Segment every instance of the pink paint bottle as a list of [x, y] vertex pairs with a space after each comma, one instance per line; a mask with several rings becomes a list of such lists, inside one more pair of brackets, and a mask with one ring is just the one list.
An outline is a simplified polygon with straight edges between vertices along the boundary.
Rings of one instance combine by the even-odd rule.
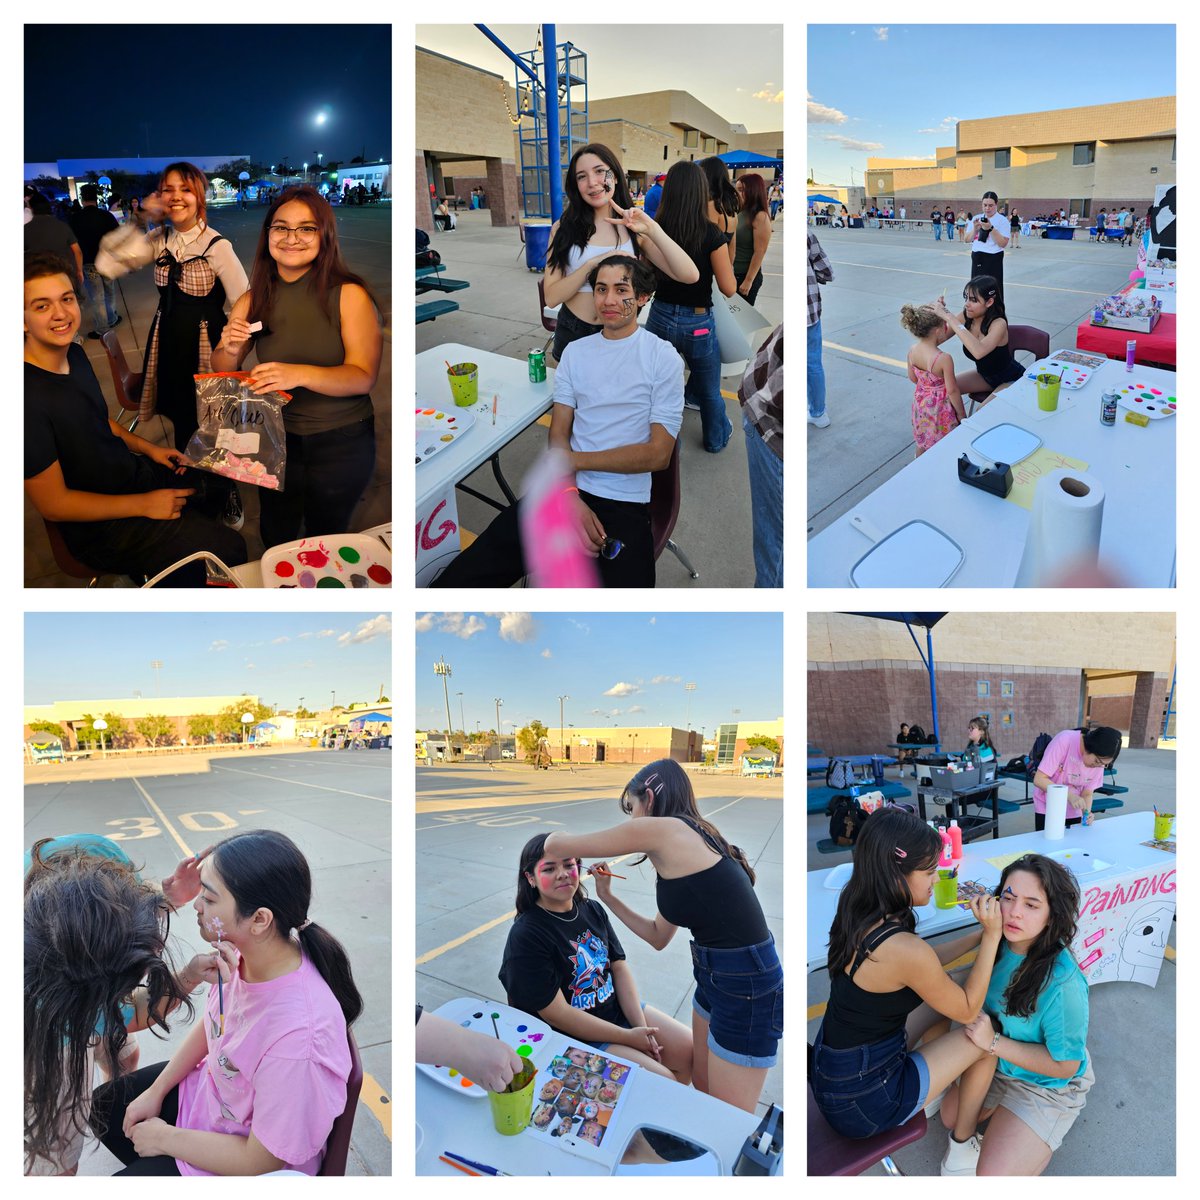
[[951, 836], [945, 827], [938, 827], [938, 831], [942, 841], [942, 847], [939, 859], [939, 867], [944, 868], [949, 868], [953, 866], [953, 853]]
[[954, 861], [961, 861], [963, 854], [963, 850], [962, 831], [955, 818], [950, 821], [949, 835], [952, 851], [952, 857]]

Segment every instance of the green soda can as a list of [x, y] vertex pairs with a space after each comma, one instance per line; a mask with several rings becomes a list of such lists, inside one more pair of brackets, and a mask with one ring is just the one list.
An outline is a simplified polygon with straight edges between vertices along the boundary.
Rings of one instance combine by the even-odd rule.
[[536, 383], [545, 382], [547, 377], [545, 355], [544, 351], [536, 350], [529, 350], [528, 357], [528, 372], [530, 381]]

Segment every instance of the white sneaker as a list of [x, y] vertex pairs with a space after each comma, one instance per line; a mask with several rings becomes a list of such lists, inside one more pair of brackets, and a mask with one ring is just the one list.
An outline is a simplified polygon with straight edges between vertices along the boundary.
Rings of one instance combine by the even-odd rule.
[[829, 416], [823, 412], [820, 416], [815, 417], [811, 415], [808, 416], [808, 423], [817, 427], [822, 428], [828, 427], [831, 424]]
[[973, 1134], [966, 1142], [959, 1143], [950, 1135], [947, 1150], [941, 1162], [940, 1174], [944, 1176], [975, 1176], [981, 1148], [981, 1144], [977, 1136]]

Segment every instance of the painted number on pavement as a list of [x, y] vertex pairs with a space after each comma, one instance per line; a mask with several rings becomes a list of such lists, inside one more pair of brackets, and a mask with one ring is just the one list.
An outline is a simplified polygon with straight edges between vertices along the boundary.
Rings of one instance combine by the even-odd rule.
[[[183, 826], [192, 832], [214, 832], [237, 828], [238, 823], [226, 814], [222, 812], [212, 811], [201, 811], [190, 813], [180, 814], [178, 819]], [[202, 822], [200, 818], [208, 819]]]
[[145, 839], [161, 835], [161, 831], [150, 817], [134, 817], [107, 821], [106, 826], [126, 827], [124, 831], [114, 832], [110, 835], [111, 839], [116, 841]]

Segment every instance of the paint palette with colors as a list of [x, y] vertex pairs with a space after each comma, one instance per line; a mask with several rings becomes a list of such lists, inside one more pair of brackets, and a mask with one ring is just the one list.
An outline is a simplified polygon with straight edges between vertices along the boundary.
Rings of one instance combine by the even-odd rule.
[[416, 464], [418, 465], [451, 444], [473, 425], [475, 418], [472, 408], [459, 408], [452, 412], [447, 412], [433, 408], [417, 408], [415, 412], [416, 432]]
[[1065, 390], [1076, 390], [1085, 386], [1094, 372], [1088, 368], [1055, 360], [1051, 358], [1034, 363], [1026, 372], [1025, 378], [1036, 382], [1038, 374], [1044, 372], [1049, 374], [1061, 376], [1061, 388]]
[[[499, 1032], [500, 1039], [512, 1046], [521, 1058], [531, 1058], [553, 1032], [548, 1025], [495, 1002], [461, 998], [439, 1008], [437, 1015], [476, 1032], [492, 1036]], [[450, 1066], [418, 1063], [417, 1068], [440, 1084], [458, 1093], [480, 1098], [487, 1096], [486, 1090]], [[540, 1074], [535, 1091], [535, 1101], [543, 1086]]]
[[344, 588], [348, 589], [390, 587], [392, 583], [391, 553], [379, 539], [363, 534], [343, 534], [320, 538], [303, 539], [273, 547], [264, 553], [261, 568], [264, 587], [275, 588]]
[[1175, 416], [1177, 404], [1176, 396], [1165, 390], [1156, 388], [1142, 383], [1136, 382], [1117, 390], [1119, 407], [1144, 414], [1149, 420], [1160, 420]]

